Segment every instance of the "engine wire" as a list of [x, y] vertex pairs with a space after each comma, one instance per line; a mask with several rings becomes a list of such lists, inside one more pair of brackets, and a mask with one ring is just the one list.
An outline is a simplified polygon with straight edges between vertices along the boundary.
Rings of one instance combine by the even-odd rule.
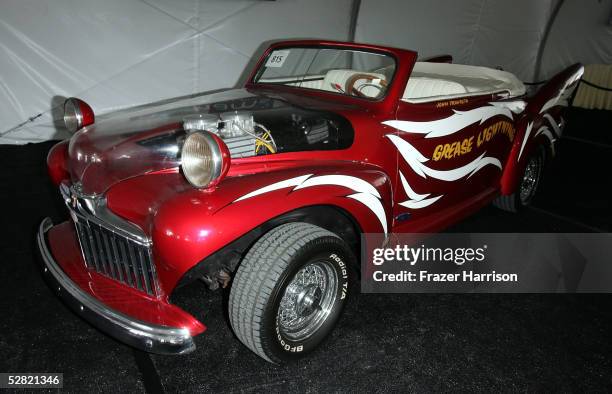
[[[243, 132], [253, 137], [257, 140], [255, 144], [255, 153], [258, 153], [261, 146], [264, 146], [271, 153], [276, 153], [276, 144], [272, 136], [270, 131], [264, 126], [258, 123], [254, 123], [255, 126], [259, 127], [265, 131], [261, 136], [256, 135], [256, 134], [249, 131], [242, 127], [239, 123], [233, 122], [233, 124], [239, 128]], [[227, 123], [232, 121], [223, 121]], [[266, 138], [270, 138], [269, 142]]]

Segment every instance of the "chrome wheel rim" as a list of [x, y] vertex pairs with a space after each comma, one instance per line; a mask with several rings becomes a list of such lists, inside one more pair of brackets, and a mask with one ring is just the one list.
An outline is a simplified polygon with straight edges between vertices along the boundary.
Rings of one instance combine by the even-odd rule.
[[337, 272], [329, 262], [321, 261], [307, 264], [298, 271], [287, 286], [279, 304], [277, 319], [280, 332], [287, 338], [294, 341], [305, 340], [314, 334], [324, 323], [331, 313], [336, 299], [338, 280]]
[[538, 184], [541, 170], [541, 161], [540, 157], [533, 157], [528, 163], [525, 170], [523, 178], [521, 182], [520, 191], [520, 198], [522, 203], [525, 204], [529, 203], [529, 202], [534, 195]]

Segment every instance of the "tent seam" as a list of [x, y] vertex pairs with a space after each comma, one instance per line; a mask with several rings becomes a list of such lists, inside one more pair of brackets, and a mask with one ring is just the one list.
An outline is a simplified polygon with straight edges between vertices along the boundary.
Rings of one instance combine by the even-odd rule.
[[470, 64], [473, 64], [474, 60], [474, 47], [476, 39], [480, 30], [482, 17], [483, 12], [485, 4], [487, 0], [482, 0], [476, 25], [477, 29], [473, 32], [473, 36], [470, 45]]

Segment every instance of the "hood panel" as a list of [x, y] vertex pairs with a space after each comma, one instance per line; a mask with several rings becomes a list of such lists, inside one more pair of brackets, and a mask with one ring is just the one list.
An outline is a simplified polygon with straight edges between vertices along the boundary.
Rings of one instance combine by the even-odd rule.
[[180, 152], [186, 133], [183, 127], [183, 118], [195, 115], [219, 115], [225, 112], [236, 111], [245, 112], [252, 115], [255, 122], [265, 126], [271, 133], [277, 148], [275, 155], [289, 152], [346, 149], [353, 143], [354, 133], [349, 121], [337, 113], [320, 109], [308, 109], [291, 103], [281, 97], [272, 97], [239, 89], [202, 96], [186, 98], [135, 108], [98, 117], [96, 124], [83, 129], [72, 137], [69, 147], [69, 165], [72, 181], [81, 183], [82, 192], [86, 194], [101, 194], [114, 184], [123, 180], [148, 173], [180, 166]]

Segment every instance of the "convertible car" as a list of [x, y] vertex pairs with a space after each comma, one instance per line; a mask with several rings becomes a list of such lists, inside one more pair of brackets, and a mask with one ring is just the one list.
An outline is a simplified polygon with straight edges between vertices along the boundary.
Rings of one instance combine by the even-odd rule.
[[329, 41], [287, 41], [274, 44], [264, 53], [243, 88], [176, 99], [95, 117], [91, 107], [77, 97], [66, 100], [64, 120], [73, 137], [54, 146], [48, 156], [49, 173], [64, 199], [72, 220], [55, 225], [47, 218], [41, 223], [37, 239], [44, 264], [44, 274], [51, 286], [77, 314], [119, 341], [156, 354], [179, 354], [195, 350], [194, 336], [204, 332], [207, 326], [171, 301], [176, 289], [198, 279], [213, 289], [228, 288], [228, 319], [238, 339], [261, 358], [277, 364], [301, 357], [323, 341], [337, 321], [355, 280], [361, 233], [437, 232], [491, 202], [511, 212], [528, 204], [536, 192], [545, 161], [553, 155], [564, 125], [562, 114], [584, 69], [574, 64], [551, 79], [535, 93], [527, 94], [525, 86], [512, 73], [488, 68], [453, 64], [449, 55], [418, 62], [416, 52], [388, 47]]

